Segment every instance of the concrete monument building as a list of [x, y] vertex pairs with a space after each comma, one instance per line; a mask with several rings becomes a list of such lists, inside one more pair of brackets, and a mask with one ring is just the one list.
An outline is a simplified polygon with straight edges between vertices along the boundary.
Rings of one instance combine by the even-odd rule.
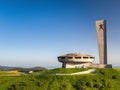
[[90, 67], [88, 66], [92, 65], [92, 63], [95, 59], [95, 57], [91, 55], [78, 53], [68, 53], [70, 54], [66, 54], [58, 57], [58, 61], [62, 63], [62, 68], [75, 68], [76, 67], [81, 68]]
[[98, 20], [100, 21], [96, 21], [96, 25], [97, 37], [98, 42], [99, 56], [100, 64], [107, 64], [107, 45], [106, 32], [106, 21], [104, 20]]
[[102, 65], [104, 67], [108, 67], [112, 68], [112, 65], [111, 64], [107, 64], [107, 36], [106, 32], [107, 34], [106, 27], [106, 20], [99, 20], [97, 21], [96, 22], [96, 27], [97, 37], [98, 45], [99, 55], [99, 59], [100, 63], [99, 66]]
[[96, 20], [96, 25], [97, 37], [98, 45], [99, 55], [99, 59], [100, 63], [98, 64], [93, 64], [92, 62], [94, 61], [95, 57], [91, 55], [78, 53], [72, 53], [63, 55], [58, 57], [58, 61], [62, 63], [62, 68], [72, 68], [79, 67], [84, 68], [88, 67], [93, 68], [112, 68], [112, 65], [111, 64], [107, 64], [107, 40], [106, 36], [107, 38], [106, 33], [106, 21], [104, 20], [98, 20], [97, 22]]

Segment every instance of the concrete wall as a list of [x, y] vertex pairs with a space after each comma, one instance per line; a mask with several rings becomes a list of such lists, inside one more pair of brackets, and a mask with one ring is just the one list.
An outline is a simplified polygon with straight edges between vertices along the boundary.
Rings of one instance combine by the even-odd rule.
[[66, 63], [66, 67], [64, 68], [86, 68], [90, 66], [92, 64], [90, 63]]
[[107, 64], [107, 45], [106, 32], [106, 21], [104, 20], [100, 20], [96, 21], [96, 26], [97, 36], [98, 44], [99, 56], [100, 64]]
[[92, 68], [112, 68], [112, 65], [110, 64], [93, 64], [88, 67]]

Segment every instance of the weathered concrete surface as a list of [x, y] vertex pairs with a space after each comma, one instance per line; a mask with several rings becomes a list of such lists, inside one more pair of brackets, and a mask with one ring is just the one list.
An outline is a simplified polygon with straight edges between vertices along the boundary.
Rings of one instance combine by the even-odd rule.
[[89, 67], [92, 63], [66, 63], [66, 67], [64, 68], [85, 68]]
[[112, 65], [110, 64], [92, 64], [88, 67], [91, 68], [112, 68]]
[[98, 44], [99, 52], [99, 56], [100, 64], [107, 64], [107, 45], [106, 32], [106, 21], [104, 20], [99, 20], [97, 21], [96, 22], [96, 26], [97, 36]]
[[95, 57], [91, 55], [78, 53], [68, 53], [70, 54], [66, 54], [58, 57], [58, 61], [62, 63], [62, 68], [81, 68], [88, 67], [91, 65], [89, 64], [93, 64], [92, 63], [95, 59]]

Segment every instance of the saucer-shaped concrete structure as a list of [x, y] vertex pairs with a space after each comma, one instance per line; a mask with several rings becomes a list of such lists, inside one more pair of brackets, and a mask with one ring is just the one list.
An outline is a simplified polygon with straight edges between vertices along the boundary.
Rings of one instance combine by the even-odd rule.
[[82, 67], [89, 67], [95, 59], [95, 57], [91, 55], [78, 53], [68, 53], [70, 54], [66, 54], [58, 57], [58, 61], [62, 63], [62, 67], [65, 68], [69, 68]]

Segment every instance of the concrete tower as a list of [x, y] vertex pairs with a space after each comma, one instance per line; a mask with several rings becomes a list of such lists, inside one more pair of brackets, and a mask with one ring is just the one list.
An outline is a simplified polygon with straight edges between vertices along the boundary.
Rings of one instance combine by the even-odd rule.
[[104, 20], [98, 20], [97, 22], [96, 20], [96, 24], [97, 38], [98, 42], [99, 56], [100, 64], [107, 64], [107, 45], [106, 32], [106, 21]]

